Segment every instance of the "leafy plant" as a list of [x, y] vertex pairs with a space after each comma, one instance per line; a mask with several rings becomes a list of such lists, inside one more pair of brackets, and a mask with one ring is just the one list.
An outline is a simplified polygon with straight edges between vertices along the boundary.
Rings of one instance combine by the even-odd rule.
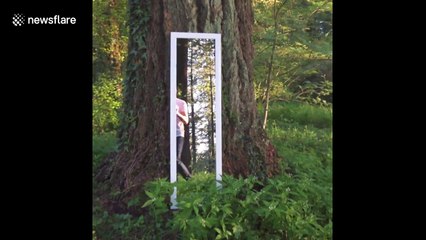
[[110, 79], [106, 75], [102, 75], [99, 79], [93, 86], [93, 113], [92, 111], [93, 132], [96, 134], [117, 130], [119, 123], [119, 112], [121, 105], [121, 92], [119, 91], [121, 87], [121, 78]]

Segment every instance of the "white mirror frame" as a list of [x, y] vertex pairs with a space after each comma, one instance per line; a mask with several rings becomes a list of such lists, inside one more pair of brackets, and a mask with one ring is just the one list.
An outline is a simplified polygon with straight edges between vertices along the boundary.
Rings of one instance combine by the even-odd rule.
[[[216, 88], [215, 99], [215, 111], [216, 121], [215, 125], [216, 137], [216, 148], [215, 171], [217, 188], [221, 186], [222, 174], [222, 114], [221, 116], [222, 108], [222, 100], [221, 85], [222, 81], [221, 76], [222, 76], [221, 69], [221, 34], [209, 33], [174, 32], [171, 32], [170, 47], [171, 45], [170, 52], [171, 56], [170, 63], [170, 182], [173, 183], [177, 181], [176, 143], [176, 101], [177, 79], [177, 39], [215, 39], [215, 84]], [[172, 204], [171, 209], [177, 209], [177, 190], [175, 186], [171, 199]]]

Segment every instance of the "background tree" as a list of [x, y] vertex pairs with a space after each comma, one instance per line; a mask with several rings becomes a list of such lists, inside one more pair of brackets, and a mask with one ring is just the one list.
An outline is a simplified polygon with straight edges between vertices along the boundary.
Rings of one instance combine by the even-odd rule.
[[289, 0], [256, 0], [254, 6], [255, 15], [254, 34], [254, 42], [256, 49], [256, 56], [254, 64], [257, 101], [262, 102], [264, 117], [264, 128], [267, 122], [269, 100], [300, 101], [317, 104], [328, 104], [332, 102], [331, 94], [332, 86], [331, 64], [332, 48], [332, 0], [303, 0], [299, 1]]
[[[251, 1], [238, 0], [230, 1], [212, 1], [202, 0], [194, 2], [143, 0], [129, 0], [129, 49], [124, 86], [124, 114], [119, 134], [120, 140], [120, 151], [112, 155], [102, 164], [97, 180], [109, 184], [109, 191], [118, 191], [126, 194], [120, 194], [116, 202], [123, 202], [123, 197], [128, 197], [139, 191], [142, 184], [157, 177], [167, 177], [169, 173], [169, 60], [170, 32], [213, 32], [222, 33], [222, 52], [223, 110], [222, 115], [223, 133], [223, 167], [224, 173], [241, 176], [255, 175], [262, 180], [278, 172], [278, 157], [275, 149], [267, 137], [258, 120], [253, 83], [253, 47], [252, 36], [253, 14]], [[125, 206], [112, 204], [117, 212]]]

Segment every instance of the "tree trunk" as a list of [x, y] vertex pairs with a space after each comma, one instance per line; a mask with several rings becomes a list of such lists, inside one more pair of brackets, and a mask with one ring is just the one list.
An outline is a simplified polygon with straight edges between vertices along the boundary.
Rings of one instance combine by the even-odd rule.
[[209, 162], [208, 167], [209, 165], [209, 170], [213, 170], [215, 166], [213, 160], [211, 160], [215, 158], [215, 133], [216, 135], [215, 128], [215, 120], [214, 109], [214, 95], [213, 82], [212, 75], [210, 72], [209, 77], [209, 84], [210, 100], [209, 111], [210, 117], [208, 133], [209, 145]]
[[140, 191], [143, 184], [148, 181], [157, 178], [169, 177], [169, 90], [170, 32], [206, 32], [222, 34], [222, 86], [223, 110], [222, 114], [223, 140], [223, 172], [230, 175], [246, 177], [253, 174], [263, 180], [278, 172], [278, 157], [275, 149], [267, 137], [258, 119], [253, 84], [253, 51], [252, 34], [253, 14], [251, 1], [241, 0], [220, 1], [216, 0], [180, 1], [156, 0], [129, 0], [130, 20], [129, 50], [124, 93], [124, 116], [119, 134], [120, 140], [120, 149], [118, 153], [110, 156], [101, 167], [96, 180], [107, 183], [110, 192], [120, 191], [119, 201], [124, 202], [130, 197]]
[[273, 63], [276, 46], [277, 40], [277, 35], [279, 30], [278, 27], [278, 22], [279, 12], [284, 4], [286, 2], [282, 3], [278, 8], [276, 1], [276, 0], [274, 2], [273, 8], [274, 24], [274, 33], [273, 42], [270, 59], [268, 67], [268, 72], [266, 82], [266, 91], [265, 98], [264, 111], [263, 124], [262, 126], [264, 130], [266, 128], [269, 110], [270, 93], [272, 80], [271, 76], [272, 76]]
[[274, 3], [274, 9], [273, 7], [274, 13], [274, 39], [272, 43], [271, 57], [270, 57], [269, 61], [268, 70], [268, 74], [266, 78], [266, 86], [265, 103], [263, 109], [263, 124], [262, 126], [264, 130], [266, 128], [266, 124], [268, 120], [269, 106], [269, 102], [271, 87], [272, 78], [271, 80], [272, 70], [272, 68], [274, 64], [274, 61], [275, 47], [277, 44], [278, 24], [278, 13], [280, 8], [277, 8], [277, 1], [275, 0]]
[[266, 81], [266, 90], [265, 99], [264, 110], [263, 125], [263, 129], [265, 129], [267, 124], [267, 120], [269, 111], [269, 107], [270, 93], [272, 79], [271, 78], [273, 64], [273, 60], [275, 52], [276, 40], [276, 33], [274, 33], [274, 37], [272, 49], [271, 53], [270, 60], [268, 68], [268, 73]]
[[191, 54], [191, 58], [190, 62], [191, 66], [190, 78], [191, 104], [191, 126], [192, 154], [192, 164], [195, 164], [197, 160], [197, 156], [196, 139], [195, 115], [194, 106], [194, 81], [193, 70], [193, 66], [192, 51]]

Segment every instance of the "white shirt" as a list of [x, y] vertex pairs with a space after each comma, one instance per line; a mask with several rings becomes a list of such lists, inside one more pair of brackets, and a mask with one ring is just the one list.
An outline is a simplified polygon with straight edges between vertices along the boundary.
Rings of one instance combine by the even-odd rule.
[[[176, 98], [176, 111], [177, 111], [181, 112], [179, 113], [185, 116], [188, 116], [187, 107], [187, 103], [183, 100]], [[176, 137], [184, 137], [185, 135], [184, 126], [185, 124], [177, 115], [176, 120], [177, 124], [176, 129]]]

